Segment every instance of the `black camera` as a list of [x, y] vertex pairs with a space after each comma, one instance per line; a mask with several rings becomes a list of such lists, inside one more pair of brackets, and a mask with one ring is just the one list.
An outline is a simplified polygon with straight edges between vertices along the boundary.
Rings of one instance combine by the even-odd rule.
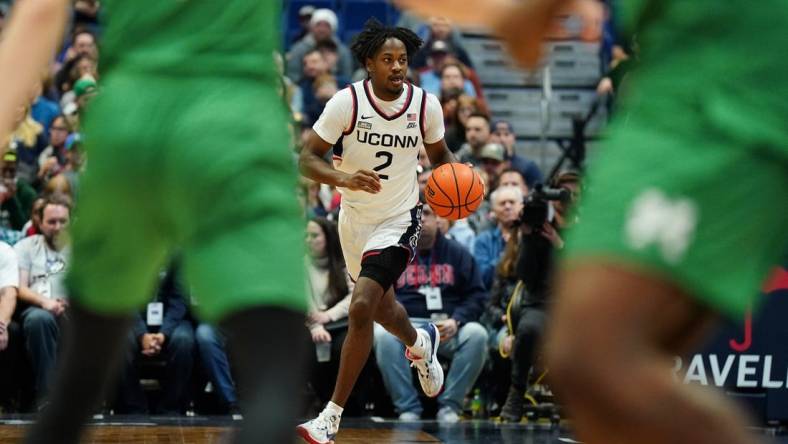
[[540, 230], [544, 223], [547, 222], [550, 215], [550, 201], [560, 201], [567, 204], [572, 202], [573, 198], [571, 191], [565, 188], [552, 188], [538, 184], [535, 189], [524, 198], [523, 205], [523, 209], [517, 222], [517, 225], [523, 224], [536, 231]]

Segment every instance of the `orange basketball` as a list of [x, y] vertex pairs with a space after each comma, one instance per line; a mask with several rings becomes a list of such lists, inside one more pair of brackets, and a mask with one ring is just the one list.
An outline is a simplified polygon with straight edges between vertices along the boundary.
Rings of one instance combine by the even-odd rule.
[[433, 171], [426, 185], [424, 192], [427, 202], [438, 216], [451, 220], [457, 220], [465, 218], [474, 212], [482, 202], [484, 195], [484, 185], [479, 175], [468, 165], [460, 163], [451, 163], [442, 165]]

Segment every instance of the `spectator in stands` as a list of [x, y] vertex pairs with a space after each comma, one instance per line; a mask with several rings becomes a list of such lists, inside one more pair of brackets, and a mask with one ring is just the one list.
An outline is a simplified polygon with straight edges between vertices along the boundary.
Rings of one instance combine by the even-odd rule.
[[85, 110], [89, 102], [95, 96], [98, 91], [98, 86], [95, 80], [89, 76], [84, 76], [77, 81], [74, 85], [73, 91], [75, 95], [76, 104], [80, 113]]
[[[488, 185], [485, 185], [483, 200], [479, 206], [473, 214], [469, 215], [466, 219], [470, 228], [476, 235], [493, 227], [494, 225], [492, 207], [490, 201], [491, 192], [495, 190]], [[475, 166], [474, 170], [480, 177], [483, 183], [488, 184], [490, 180], [489, 179], [486, 172], [479, 166]], [[473, 252], [474, 247], [472, 245], [469, 251]]]
[[79, 55], [74, 58], [64, 63], [62, 67], [55, 76], [54, 82], [57, 89], [60, 94], [60, 105], [63, 113], [67, 113], [67, 106], [75, 101], [73, 90], [75, 83], [80, 79], [85, 77], [98, 78], [97, 63], [95, 59], [87, 55]]
[[326, 73], [315, 79], [312, 85], [313, 89], [313, 93], [315, 101], [312, 106], [305, 110], [306, 116], [309, 122], [316, 122], [329, 100], [339, 89], [337, 80], [333, 75]]
[[458, 151], [466, 141], [466, 125], [469, 117], [475, 113], [487, 114], [486, 109], [482, 107], [478, 100], [467, 95], [461, 94], [455, 98], [442, 98], [442, 102], [446, 124], [446, 132], [445, 139], [452, 153]]
[[479, 233], [474, 244], [473, 254], [481, 270], [482, 278], [486, 288], [491, 288], [495, 269], [499, 262], [506, 243], [511, 236], [511, 232], [522, 211], [523, 203], [523, 196], [520, 188], [510, 187], [500, 187], [491, 193], [490, 197], [496, 225], [492, 228]]
[[38, 157], [43, 150], [47, 145], [47, 138], [42, 125], [34, 120], [30, 113], [30, 106], [19, 108], [16, 130], [12, 133], [9, 148], [15, 151], [18, 159], [17, 167], [18, 171], [18, 177], [31, 185], [36, 180], [38, 169]]
[[341, 350], [347, 330], [347, 319], [353, 287], [353, 283], [348, 279], [336, 224], [328, 219], [317, 217], [309, 221], [306, 231], [307, 257], [306, 265], [310, 292], [310, 309], [307, 323], [315, 348], [313, 355], [313, 371], [310, 379], [321, 405], [329, 401], [331, 397], [338, 370]]
[[76, 64], [74, 66], [74, 70], [72, 73], [72, 78], [77, 79], [88, 77], [95, 79], [99, 79], [96, 59], [89, 55], [78, 55]]
[[20, 181], [17, 176], [17, 159], [16, 152], [9, 151], [5, 153], [0, 161], [0, 226], [8, 229], [17, 230], [21, 230], [27, 221], [34, 201], [37, 195], [33, 188], [24, 181]]
[[19, 271], [16, 253], [8, 244], [0, 242], [0, 405], [6, 406], [20, 385], [17, 373], [20, 362], [21, 340], [16, 323], [12, 327], [12, 318], [16, 305], [19, 282]]
[[[326, 77], [330, 75], [329, 67], [323, 54], [316, 48], [308, 51], [303, 57], [303, 76], [298, 84], [301, 92], [302, 102], [302, 111], [310, 124], [315, 122], [321, 113], [328, 99], [321, 101], [316, 94], [316, 87], [315, 83], [318, 78], [322, 78], [325, 83]], [[349, 79], [343, 77], [334, 79], [335, 88], [344, 87], [350, 83]]]
[[[69, 85], [73, 85], [73, 81], [81, 76], [73, 77], [74, 70], [78, 62], [83, 58], [87, 58], [96, 62], [99, 60], [99, 53], [95, 35], [93, 32], [84, 27], [80, 26], [75, 28], [72, 34], [70, 45], [67, 46], [59, 58], [60, 62], [59, 68], [56, 75], [56, 85], [59, 89], [65, 82], [63, 81], [70, 76], [73, 78]], [[61, 93], [69, 89], [61, 89]]]
[[329, 40], [333, 41], [336, 45], [339, 54], [336, 71], [336, 75], [348, 78], [352, 75], [353, 63], [353, 58], [348, 48], [340, 41], [336, 35], [338, 27], [338, 21], [335, 13], [328, 9], [318, 9], [314, 11], [310, 20], [310, 33], [293, 45], [287, 55], [287, 68], [286, 73], [289, 78], [298, 84], [303, 76], [302, 67], [302, 61], [305, 54], [316, 46], [318, 42]]
[[[426, 41], [430, 39], [431, 30], [429, 22], [425, 22], [420, 18], [411, 14], [407, 11], [402, 11], [397, 22], [396, 26], [403, 27], [411, 30], [419, 36], [422, 40]], [[456, 27], [452, 26], [449, 37], [444, 39], [449, 41], [458, 46], [463, 46], [463, 39], [461, 33]]]
[[226, 335], [222, 330], [212, 324], [200, 323], [195, 330], [195, 336], [201, 364], [217, 394], [222, 408], [236, 419], [240, 413], [236, 386], [231, 372], [231, 368], [226, 349]]
[[300, 28], [298, 34], [292, 39], [291, 43], [295, 43], [299, 41], [305, 37], [309, 33], [310, 27], [310, 21], [314, 12], [316, 8], [311, 5], [304, 5], [299, 9], [298, 14], [298, 20]]
[[[464, 398], [474, 384], [484, 365], [486, 354], [487, 332], [478, 322], [488, 295], [482, 284], [479, 269], [472, 255], [458, 243], [441, 235], [438, 230], [437, 219], [430, 206], [426, 203], [423, 207], [421, 235], [418, 242], [418, 254], [400, 277], [395, 286], [397, 300], [401, 302], [415, 326], [435, 321], [441, 336], [438, 354], [452, 360], [445, 382], [444, 390], [438, 397], [439, 409], [436, 417], [439, 422], [453, 423], [458, 421]], [[418, 393], [414, 385], [410, 367], [405, 355], [405, 347], [398, 339], [375, 323], [374, 336], [375, 356], [385, 384], [401, 420], [418, 420], [423, 412]]]
[[[319, 51], [323, 57], [327, 66], [328, 72], [336, 76], [337, 75], [337, 71], [339, 59], [339, 54], [337, 44], [332, 40], [326, 40], [317, 43], [314, 48]], [[349, 79], [343, 78], [343, 80], [348, 81], [349, 85]]]
[[443, 65], [440, 71], [440, 90], [437, 96], [442, 97], [461, 91], [465, 94], [475, 98], [477, 95], [473, 85], [466, 77], [465, 67], [458, 63], [451, 62]]
[[46, 194], [57, 191], [68, 195], [75, 199], [77, 195], [80, 175], [85, 167], [86, 162], [84, 154], [81, 147], [81, 137], [80, 133], [73, 133], [67, 137], [65, 145], [66, 152], [65, 163], [59, 174], [55, 175], [47, 182], [43, 186], [43, 193]]
[[510, 122], [506, 121], [497, 121], [492, 128], [491, 141], [502, 144], [506, 150], [506, 158], [510, 167], [519, 171], [523, 176], [529, 188], [533, 188], [535, 185], [543, 182], [543, 174], [535, 162], [515, 152], [515, 142], [516, 142], [514, 130]]
[[45, 198], [39, 197], [34, 200], [30, 213], [30, 218], [22, 229], [23, 237], [33, 236], [42, 233], [41, 228], [41, 217], [43, 206], [45, 202]]
[[421, 50], [414, 56], [411, 65], [413, 68], [420, 69], [428, 65], [428, 59], [431, 53], [431, 49], [434, 42], [441, 41], [446, 45], [446, 51], [453, 54], [461, 63], [468, 67], [473, 67], [473, 64], [467, 52], [462, 45], [461, 40], [454, 38], [454, 29], [450, 20], [444, 17], [431, 17], [428, 22], [429, 26], [429, 34], [426, 38]]
[[307, 219], [311, 219], [315, 217], [326, 217], [328, 214], [328, 210], [324, 204], [320, 197], [321, 184], [305, 177], [299, 177], [299, 197], [303, 199], [302, 205]]
[[454, 240], [466, 248], [467, 252], [473, 253], [473, 245], [475, 241], [476, 234], [470, 226], [467, 218], [463, 219], [446, 221], [448, 222], [448, 228], [446, 232], [446, 237]]
[[70, 183], [64, 174], [59, 174], [51, 179], [45, 185], [41, 193], [44, 195], [55, 193], [61, 194], [67, 196], [73, 200], [74, 196], [72, 191]]
[[528, 196], [530, 189], [526, 183], [524, 178], [522, 174], [518, 170], [514, 169], [509, 166], [500, 173], [498, 184], [499, 187], [513, 186], [521, 189], [523, 196]]
[[43, 81], [37, 85], [34, 93], [35, 99], [31, 106], [31, 114], [32, 118], [43, 125], [45, 133], [49, 133], [50, 127], [53, 121], [60, 113], [60, 107], [56, 102], [51, 100], [44, 95], [44, 81]]
[[53, 120], [49, 130], [49, 145], [43, 150], [38, 159], [38, 170], [36, 183], [46, 183], [53, 177], [61, 172], [65, 166], [67, 154], [65, 144], [70, 132], [70, 128], [65, 116], [59, 115]]
[[490, 121], [487, 115], [478, 112], [472, 114], [468, 117], [465, 125], [466, 129], [465, 134], [466, 142], [455, 155], [464, 163], [471, 163], [474, 165], [481, 165], [479, 154], [484, 146], [490, 141]]
[[100, 8], [100, 0], [76, 0], [74, 3], [74, 19], [73, 21], [76, 26], [94, 29], [98, 27], [98, 19]]
[[505, 154], [505, 150], [502, 144], [490, 142], [483, 146], [479, 154], [479, 160], [481, 168], [487, 173], [487, 180], [486, 185], [493, 189], [498, 187], [500, 175], [507, 165], [504, 159]]
[[125, 363], [118, 386], [119, 391], [116, 405], [118, 412], [130, 414], [147, 414], [149, 403], [141, 387], [137, 364], [142, 361], [160, 360], [165, 363], [161, 382], [162, 396], [158, 404], [151, 410], [155, 413], [176, 415], [185, 412], [186, 398], [195, 357], [195, 338], [189, 310], [189, 297], [181, 281], [180, 268], [177, 262], [161, 272], [159, 286], [156, 296], [143, 311], [137, 313], [128, 336], [128, 347]]
[[85, 28], [78, 28], [73, 35], [72, 44], [66, 51], [65, 58], [66, 61], [71, 60], [78, 56], [86, 56], [94, 60], [98, 60], [99, 56], [98, 47], [96, 42], [96, 38], [94, 33]]
[[[515, 336], [512, 346], [512, 360], [511, 383], [508, 394], [500, 415], [502, 420], [510, 422], [519, 422], [523, 414], [524, 397], [528, 384], [529, 373], [536, 360], [537, 352], [546, 324], [546, 311], [551, 299], [552, 293], [550, 286], [553, 258], [564, 245], [561, 232], [573, 224], [569, 214], [569, 204], [559, 201], [551, 203], [554, 209], [553, 219], [547, 222], [537, 231], [524, 224], [517, 231], [521, 231], [522, 241], [516, 267], [516, 275], [523, 281], [525, 289], [521, 297], [519, 315], [511, 320]], [[559, 175], [550, 185], [556, 188], [564, 188], [572, 193], [574, 203], [580, 192], [580, 176], [573, 172], [566, 172]]]
[[17, 255], [19, 268], [19, 289], [18, 298], [21, 303], [17, 308], [25, 339], [25, 345], [34, 376], [34, 385], [40, 404], [45, 400], [56, 359], [60, 330], [68, 304], [64, 280], [70, 259], [70, 248], [66, 243], [67, 238], [64, 234], [70, 220], [71, 201], [65, 196], [54, 194], [46, 198], [41, 211], [41, 234], [24, 238], [13, 247]]
[[[436, 41], [431, 44], [430, 51], [430, 56], [428, 60], [428, 67], [419, 71], [419, 85], [428, 92], [440, 97], [447, 95], [450, 91], [448, 90], [444, 92], [442, 89], [442, 77], [444, 67], [448, 65], [456, 65], [461, 72], [459, 74], [463, 79], [461, 83], [459, 81], [455, 89], [473, 97], [481, 97], [481, 86], [476, 84], [470, 79], [472, 70], [460, 62], [449, 51], [448, 45], [443, 41]], [[457, 74], [453, 72], [449, 74]]]
[[492, 286], [489, 293], [489, 300], [481, 319], [488, 331], [490, 339], [489, 343], [492, 359], [493, 377], [497, 381], [490, 388], [492, 398], [501, 405], [507, 395], [511, 369], [507, 362], [501, 360], [508, 359], [511, 355], [514, 338], [514, 329], [516, 325], [511, 322], [512, 318], [519, 319], [520, 304], [515, 296], [515, 301], [511, 300], [517, 287], [518, 279], [516, 272], [516, 265], [519, 254], [521, 231], [517, 229], [511, 229], [511, 235], [507, 241], [501, 258], [495, 269]]

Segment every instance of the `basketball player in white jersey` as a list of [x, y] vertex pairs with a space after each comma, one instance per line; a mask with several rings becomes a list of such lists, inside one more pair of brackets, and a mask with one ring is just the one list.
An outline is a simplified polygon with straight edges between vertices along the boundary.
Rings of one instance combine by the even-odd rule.
[[[297, 427], [299, 435], [311, 444], [331, 443], [337, 432], [342, 411], [373, 345], [373, 322], [377, 322], [407, 345], [406, 355], [417, 369], [422, 388], [429, 397], [437, 396], [443, 385], [444, 375], [436, 355], [442, 332], [433, 323], [422, 329], [413, 328], [405, 310], [395, 298], [393, 286], [414, 254], [421, 227], [421, 207], [418, 201], [417, 164], [419, 149], [423, 145], [434, 167], [456, 161], [445, 143], [442, 109], [438, 99], [406, 81], [409, 60], [423, 42], [408, 29], [385, 27], [371, 18], [352, 46], [355, 56], [368, 72], [368, 77], [335, 94], [327, 104], [300, 156], [301, 173], [313, 180], [336, 186], [342, 195], [339, 223], [340, 239], [348, 272], [355, 283], [349, 313], [349, 329], [342, 350], [339, 372], [332, 399], [317, 418]], [[333, 169], [322, 158], [333, 146]]]

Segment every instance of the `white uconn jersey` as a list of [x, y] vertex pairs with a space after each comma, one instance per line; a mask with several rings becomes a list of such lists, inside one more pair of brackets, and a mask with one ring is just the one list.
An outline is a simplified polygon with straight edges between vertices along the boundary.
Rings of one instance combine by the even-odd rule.
[[[345, 108], [345, 113], [351, 113], [350, 119], [342, 119], [343, 131], [334, 145], [333, 160], [335, 169], [352, 174], [362, 169], [375, 171], [380, 176], [382, 188], [377, 194], [340, 188], [343, 210], [350, 210], [356, 218], [371, 221], [380, 221], [410, 211], [418, 202], [417, 166], [418, 153], [424, 142], [428, 94], [420, 88], [407, 84], [398, 102], [404, 103], [393, 113], [386, 113], [375, 100], [369, 79], [351, 84], [349, 89], [338, 92], [332, 101], [342, 94], [350, 94], [353, 103], [352, 110]], [[329, 139], [323, 138], [330, 143], [332, 137], [326, 130], [329, 125], [325, 114], [333, 111], [330, 102], [314, 129], [322, 137], [326, 134]], [[440, 115], [441, 124], [439, 141], [443, 136], [442, 119]]]

